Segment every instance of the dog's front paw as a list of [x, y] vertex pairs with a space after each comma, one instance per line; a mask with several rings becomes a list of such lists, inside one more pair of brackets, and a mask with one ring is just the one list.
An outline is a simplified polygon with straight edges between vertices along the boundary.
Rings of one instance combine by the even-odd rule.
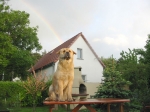
[[48, 97], [44, 100], [49, 101], [51, 99]]
[[62, 98], [59, 98], [58, 101], [62, 102], [66, 101]]
[[74, 100], [72, 98], [68, 98], [67, 102], [68, 101], [70, 102]]
[[50, 95], [49, 93], [49, 100], [52, 101], [56, 101], [57, 99], [56, 94], [53, 92], [52, 91]]

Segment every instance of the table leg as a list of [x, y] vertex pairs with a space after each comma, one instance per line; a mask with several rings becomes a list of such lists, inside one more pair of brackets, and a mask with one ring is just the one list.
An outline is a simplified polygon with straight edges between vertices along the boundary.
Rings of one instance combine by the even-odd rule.
[[83, 105], [84, 104], [80, 104], [76, 106], [71, 112], [77, 112]]
[[50, 107], [49, 112], [52, 112], [52, 109], [56, 106], [54, 105], [50, 105]]
[[85, 104], [84, 106], [92, 112], [96, 112], [96, 110], [89, 105], [91, 104]]
[[110, 112], [110, 104], [108, 102], [107, 107], [107, 112]]
[[123, 103], [120, 103], [120, 112], [124, 112], [123, 105]]

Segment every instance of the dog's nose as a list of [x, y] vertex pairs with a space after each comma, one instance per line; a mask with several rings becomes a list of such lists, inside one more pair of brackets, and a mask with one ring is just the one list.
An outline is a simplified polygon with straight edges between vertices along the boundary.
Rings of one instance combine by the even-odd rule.
[[69, 56], [70, 56], [69, 52], [66, 52], [66, 55]]

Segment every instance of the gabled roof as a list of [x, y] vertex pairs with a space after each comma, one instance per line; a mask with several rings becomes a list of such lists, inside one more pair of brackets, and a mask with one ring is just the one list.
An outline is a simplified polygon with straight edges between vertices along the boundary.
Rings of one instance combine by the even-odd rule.
[[58, 52], [60, 49], [65, 48], [70, 48], [71, 46], [78, 38], [79, 37], [81, 36], [89, 47], [93, 53], [96, 57], [97, 59], [103, 67], [104, 69], [105, 66], [101, 60], [99, 59], [97, 55], [92, 48], [82, 33], [82, 32], [78, 34], [73, 37], [60, 45], [43, 56], [34, 66], [34, 70], [37, 70], [42, 68], [46, 66], [47, 65], [52, 64], [50, 63], [54, 63], [58, 61], [58, 55], [55, 53]]

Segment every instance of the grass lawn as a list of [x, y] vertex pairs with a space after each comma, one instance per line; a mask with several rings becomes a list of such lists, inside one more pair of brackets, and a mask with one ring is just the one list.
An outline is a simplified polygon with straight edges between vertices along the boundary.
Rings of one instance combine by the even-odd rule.
[[[20, 108], [14, 109], [10, 109], [10, 112], [32, 112], [33, 108], [31, 107], [22, 107]], [[40, 107], [36, 107], [36, 112], [49, 112], [49, 107], [47, 106], [44, 106]], [[60, 108], [57, 110], [53, 110], [53, 112], [67, 112], [67, 110]], [[81, 112], [88, 112], [90, 111], [83, 110], [78, 111]], [[69, 111], [68, 110], [68, 112], [69, 112]]]
[[[16, 108], [12, 108], [8, 110], [10, 110], [10, 112], [32, 112], [33, 108], [31, 107], [20, 107]], [[48, 106], [45, 106], [41, 107], [36, 107], [36, 112], [49, 112], [49, 110]]]
[[[49, 109], [48, 106], [43, 106], [45, 107], [36, 107], [36, 112], [48, 112]], [[22, 108], [18, 109], [18, 112], [32, 112], [33, 108], [31, 107], [20, 107]], [[13, 111], [12, 110], [12, 112], [13, 112]]]

